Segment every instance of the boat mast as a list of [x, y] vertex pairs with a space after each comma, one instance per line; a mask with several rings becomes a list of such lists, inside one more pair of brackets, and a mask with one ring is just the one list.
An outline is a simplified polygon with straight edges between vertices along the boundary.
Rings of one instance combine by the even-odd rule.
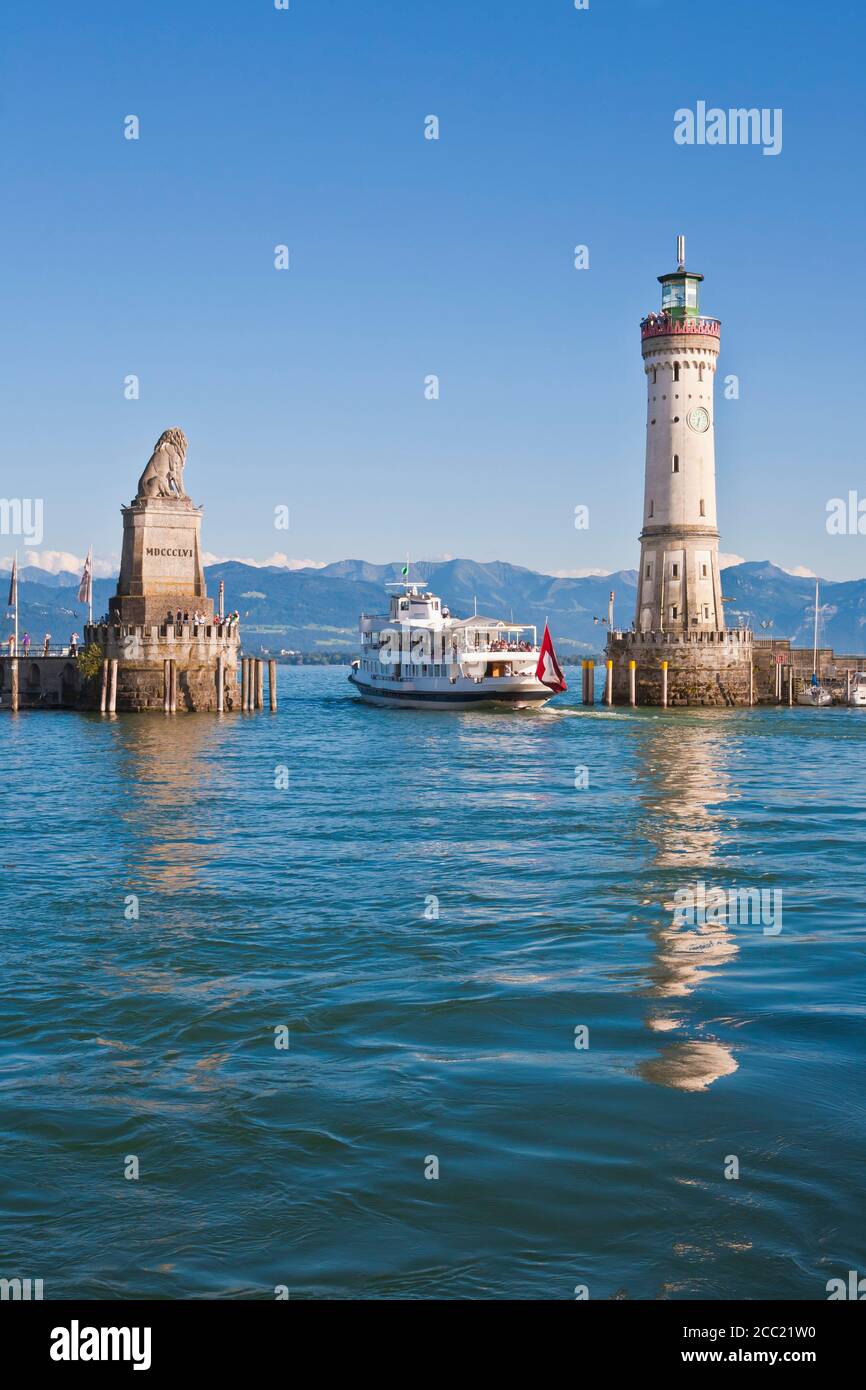
[[813, 645], [813, 670], [816, 680], [818, 676], [817, 667], [818, 624], [819, 581], [816, 578], [815, 603], [814, 634]]

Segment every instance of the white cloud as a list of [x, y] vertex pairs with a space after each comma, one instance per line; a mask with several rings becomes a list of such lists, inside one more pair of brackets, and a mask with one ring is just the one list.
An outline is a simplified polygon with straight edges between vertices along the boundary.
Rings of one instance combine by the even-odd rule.
[[603, 568], [579, 568], [581, 569], [561, 570], [554, 570], [552, 576], [558, 578], [606, 577], [613, 572]]
[[[69, 552], [26, 549], [19, 556], [19, 567], [34, 566], [52, 574], [63, 572], [80, 573], [83, 569], [85, 557]], [[104, 560], [94, 556], [94, 577], [99, 578], [112, 577], [118, 573], [119, 565], [115, 556]], [[0, 557], [0, 569], [11, 570], [13, 559], [12, 555]]]
[[203, 552], [202, 561], [204, 566], [208, 566], [233, 562], [240, 563], [253, 567], [260, 567], [273, 566], [293, 570], [308, 568], [323, 568], [327, 562], [317, 561], [310, 559], [294, 559], [281, 552], [275, 553], [263, 560], [235, 555], [223, 556], [208, 552]]
[[723, 569], [743, 563], [745, 563], [745, 557], [731, 553], [719, 553], [719, 568]]
[[790, 568], [782, 566], [777, 566], [786, 573], [795, 577], [803, 577], [813, 579], [818, 578], [814, 571], [804, 566], [798, 566]]

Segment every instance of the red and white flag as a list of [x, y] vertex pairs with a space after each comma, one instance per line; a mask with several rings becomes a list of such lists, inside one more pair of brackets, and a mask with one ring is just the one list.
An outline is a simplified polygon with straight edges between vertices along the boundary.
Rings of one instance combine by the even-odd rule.
[[567, 687], [562, 670], [558, 664], [547, 622], [546, 621], [536, 672], [537, 679], [557, 693], [565, 692]]

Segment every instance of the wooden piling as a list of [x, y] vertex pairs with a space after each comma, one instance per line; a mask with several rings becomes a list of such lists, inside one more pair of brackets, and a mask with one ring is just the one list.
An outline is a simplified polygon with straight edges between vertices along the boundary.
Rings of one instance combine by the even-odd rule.
[[256, 660], [255, 699], [255, 708], [258, 710], [264, 710], [264, 660], [260, 658]]
[[275, 659], [268, 660], [268, 677], [269, 697], [270, 711], [274, 713], [277, 709], [277, 663]]
[[629, 692], [630, 706], [636, 707], [636, 661], [632, 658], [629, 662]]
[[754, 703], [754, 666], [752, 661], [750, 661], [750, 672], [749, 695], [749, 706], [751, 707]]
[[170, 712], [174, 714], [177, 710], [177, 662], [176, 658], [170, 658]]
[[788, 704], [790, 708], [793, 703], [793, 661], [788, 666]]
[[110, 678], [108, 708], [109, 712], [116, 713], [118, 670], [118, 659], [113, 657], [110, 661]]
[[107, 709], [108, 693], [109, 662], [107, 658], [102, 661], [101, 677], [100, 700], [100, 712], [105, 713]]
[[662, 675], [662, 707], [665, 708], [668, 706], [668, 661], [664, 659], [661, 663]]
[[163, 663], [164, 667], [164, 713], [170, 713], [171, 685], [171, 663], [169, 658], [165, 658]]
[[17, 711], [19, 707], [19, 672], [18, 659], [17, 656], [12, 659], [10, 672], [11, 686], [11, 711]]
[[219, 654], [217, 664], [217, 712], [222, 713], [224, 709], [224, 675], [225, 667], [224, 656]]
[[248, 689], [249, 667], [249, 658], [242, 656], [241, 663], [241, 707], [242, 711], [246, 711], [248, 707]]
[[595, 664], [594, 659], [589, 659], [587, 663], [587, 702], [590, 706], [594, 704], [595, 685], [594, 672], [594, 668]]
[[613, 700], [613, 661], [607, 658], [606, 665], [606, 678], [605, 699], [608, 706], [612, 706]]

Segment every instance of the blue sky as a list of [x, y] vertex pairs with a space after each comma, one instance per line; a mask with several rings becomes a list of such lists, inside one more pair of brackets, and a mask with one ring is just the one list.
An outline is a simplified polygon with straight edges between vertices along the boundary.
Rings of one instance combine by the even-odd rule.
[[[264, 0], [64, 4], [11, 2], [2, 21], [3, 334], [1, 495], [44, 498], [44, 552], [81, 556], [90, 542], [107, 565], [120, 549], [120, 513], [161, 430], [179, 424], [188, 436], [187, 490], [205, 506], [203, 541], [211, 555], [318, 561], [459, 555], [566, 572], [634, 566], [638, 556], [645, 416], [638, 319], [658, 302], [657, 275], [673, 268], [675, 234], [687, 234], [689, 266], [705, 272], [702, 307], [723, 319], [720, 373], [739, 376], [740, 400], [715, 400], [721, 550], [840, 578], [866, 574], [866, 537], [827, 535], [826, 502], [865, 486], [860, 398], [864, 363], [862, 5], [767, 0], [679, 6], [657, 0], [595, 0], [582, 12], [569, 0], [292, 0], [287, 12]], [[753, 146], [677, 146], [673, 112], [697, 104], [783, 109], [783, 150], [774, 158]], [[573, 269], [574, 245], [590, 247], [590, 269]], [[274, 530], [274, 507], [290, 507], [290, 531]], [[290, 270], [274, 270], [275, 245], [289, 245]], [[141, 119], [140, 140], [122, 138], [127, 114]], [[590, 529], [574, 530], [575, 505], [590, 507]], [[124, 378], [140, 377], [140, 399], [124, 400]], [[425, 116], [439, 118], [440, 140], [424, 140]], [[440, 399], [424, 399], [427, 375], [440, 376]], [[16, 543], [0, 535], [0, 557]]]

